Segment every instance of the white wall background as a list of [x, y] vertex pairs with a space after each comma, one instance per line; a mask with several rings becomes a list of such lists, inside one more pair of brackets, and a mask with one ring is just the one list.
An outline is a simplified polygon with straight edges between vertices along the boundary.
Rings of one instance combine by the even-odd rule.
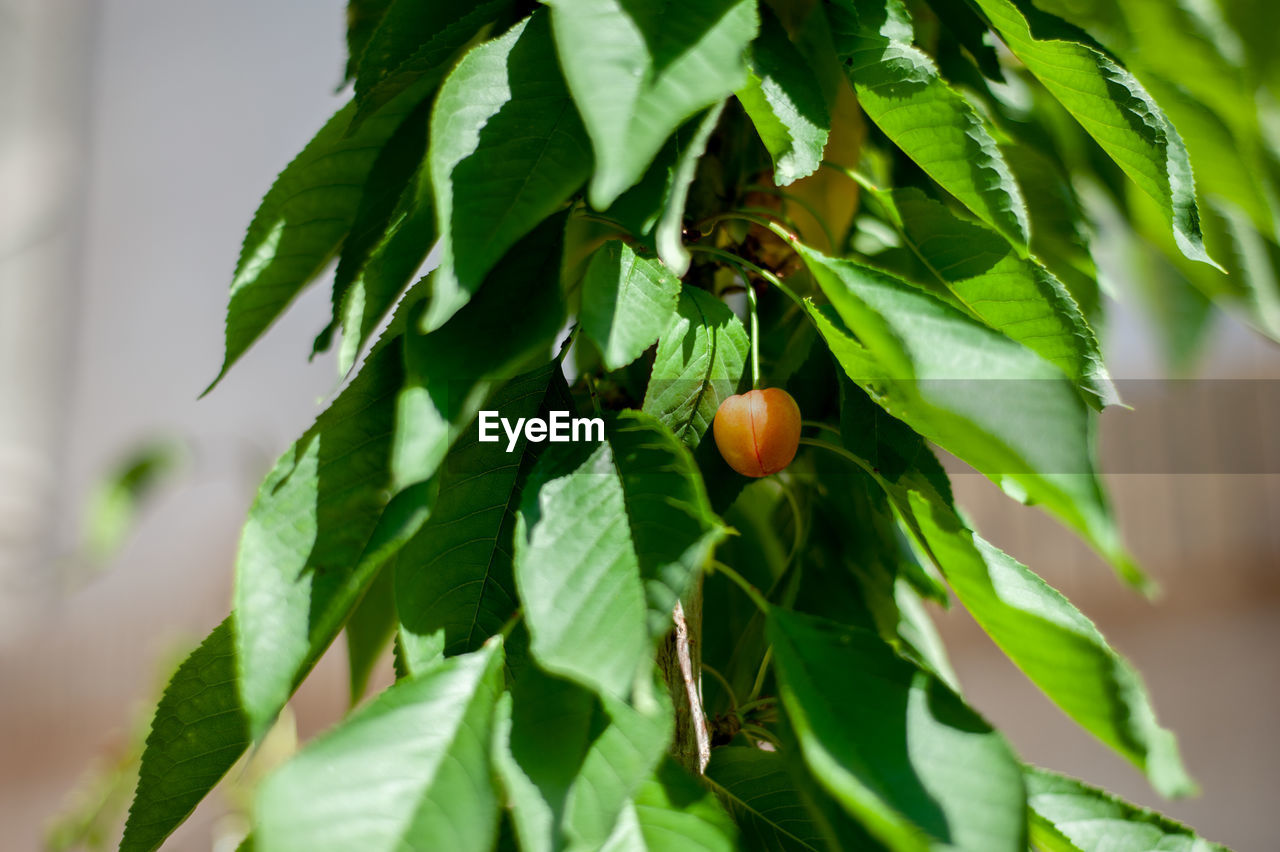
[[[195, 400], [219, 369], [228, 284], [246, 223], [275, 175], [343, 101], [334, 95], [344, 60], [343, 0], [226, 0], [216, 3], [163, 0], [5, 0], [0, 18], [0, 62], [23, 65], [22, 75], [0, 74], [0, 153], [20, 160], [28, 196], [40, 192], [32, 168], [49, 148], [70, 147], [85, 169], [61, 162], [43, 179], [69, 194], [57, 243], [19, 266], [5, 258], [0, 306], [27, 305], [22, 316], [0, 311], [0, 423], [13, 423], [28, 466], [55, 473], [58, 485], [53, 553], [33, 560], [34, 543], [7, 564], [0, 645], [0, 848], [38, 849], [44, 825], [94, 756], [120, 747], [155, 684], [159, 659], [211, 629], [225, 614], [238, 528], [265, 467], [306, 427], [337, 380], [330, 358], [306, 365], [311, 339], [325, 321], [329, 298], [322, 285], [308, 295], [208, 398]], [[120, 558], [101, 576], [86, 577], [71, 557], [85, 494], [98, 477], [138, 444], [171, 434], [189, 440], [195, 453], [181, 482], [148, 512]], [[31, 501], [22, 514], [0, 510], [0, 521], [30, 531]], [[208, 832], [196, 832], [186, 848], [209, 848]], [[0, 495], [22, 490], [6, 472]], [[0, 209], [9, 211], [17, 196], [4, 191]], [[49, 126], [65, 134], [50, 142]]]

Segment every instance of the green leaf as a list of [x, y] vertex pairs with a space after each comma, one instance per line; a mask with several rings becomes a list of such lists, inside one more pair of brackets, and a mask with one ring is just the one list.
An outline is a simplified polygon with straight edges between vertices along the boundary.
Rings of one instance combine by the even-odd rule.
[[836, 0], [830, 5], [831, 27], [837, 53], [844, 62], [862, 108], [873, 122], [935, 181], [1012, 243], [1020, 255], [1026, 255], [1029, 231], [1023, 196], [1000, 150], [973, 106], [943, 81], [931, 59], [912, 44], [914, 36], [911, 18], [901, 0]]
[[677, 276], [683, 277], [688, 271], [692, 257], [683, 242], [685, 227], [685, 209], [690, 188], [696, 175], [698, 165], [723, 112], [725, 102], [721, 101], [703, 113], [693, 124], [692, 132], [686, 142], [686, 134], [679, 132], [672, 137], [675, 142], [675, 161], [669, 172], [661, 214], [657, 222], [654, 237], [659, 257]]
[[1097, 186], [1090, 187], [1089, 206], [1107, 221], [1101, 250], [1133, 266], [1133, 273], [1114, 282], [1124, 285], [1144, 308], [1172, 375], [1187, 375], [1204, 351], [1213, 314], [1211, 296], [1222, 299], [1228, 295], [1217, 289], [1216, 284], [1229, 279], [1216, 269], [1187, 259], [1178, 251], [1157, 204], [1131, 184], [1124, 195], [1127, 206], [1127, 215], [1116, 208]]
[[817, 77], [807, 59], [791, 41], [778, 18], [766, 6], [761, 9], [761, 32], [750, 48], [748, 83], [735, 93], [753, 123], [774, 163], [774, 182], [782, 187], [815, 172], [821, 162], [830, 130], [830, 119], [824, 94]]
[[[1193, 94], [1158, 77], [1147, 76], [1144, 83], [1182, 135], [1195, 172], [1197, 191], [1202, 214], [1205, 199], [1225, 199], [1245, 212], [1255, 227], [1266, 233], [1275, 233], [1274, 187], [1267, 171], [1265, 156], [1258, 141], [1259, 132], [1254, 126], [1248, 136], [1238, 131], [1214, 109], [1215, 102], [1203, 103]], [[1211, 238], [1201, 222], [1206, 241]]]
[[619, 223], [623, 228], [638, 237], [650, 237], [649, 243], [656, 242], [652, 237], [655, 227], [666, 211], [666, 203], [672, 191], [679, 158], [679, 152], [684, 149], [701, 124], [700, 118], [696, 117], [683, 125], [670, 137], [654, 159], [640, 181], [620, 196], [603, 214], [610, 220]]
[[[1215, 4], [1166, 4], [1153, 0], [1138, 0], [1120, 7], [1128, 22], [1136, 49], [1151, 50], [1144, 60], [1155, 70], [1213, 104], [1232, 122], [1256, 130], [1258, 114], [1252, 78], [1240, 35], [1232, 29], [1221, 9]], [[1181, 55], [1169, 55], [1166, 50], [1178, 51]]]
[[779, 741], [778, 755], [796, 793], [802, 802], [814, 828], [820, 832], [823, 842], [817, 848], [828, 850], [856, 850], [860, 852], [886, 852], [886, 847], [867, 832], [863, 825], [846, 812], [842, 805], [816, 779], [805, 762], [802, 750], [785, 712], [780, 712], [777, 722], [772, 726]]
[[640, 179], [669, 136], [689, 118], [732, 94], [746, 79], [744, 52], [757, 29], [756, 4], [750, 0], [691, 0], [677, 5], [632, 3], [621, 0], [550, 0], [556, 45], [565, 76], [595, 152], [596, 164], [590, 187], [590, 202], [602, 211]]
[[[1000, 64], [998, 51], [987, 37], [988, 28], [986, 23], [966, 0], [929, 0], [928, 6], [937, 16], [941, 31], [971, 55], [973, 63], [985, 78], [996, 83], [1007, 82]], [[944, 38], [938, 38], [937, 53], [943, 53]]]
[[870, 465], [879, 485], [904, 481], [909, 476], [913, 486], [925, 488], [948, 506], [955, 505], [948, 474], [923, 438], [905, 423], [875, 404], [867, 394], [855, 388], [847, 378], [841, 378], [840, 436], [844, 446], [858, 458]]
[[525, 491], [515, 533], [515, 577], [531, 637], [531, 652], [542, 666], [607, 694], [626, 697], [641, 663], [650, 655], [646, 624], [644, 591], [629, 534], [622, 486], [614, 473], [609, 445], [603, 443], [586, 457], [554, 448], [543, 457]]
[[705, 777], [734, 816], [741, 833], [741, 848], [753, 851], [821, 850], [826, 848], [821, 831], [812, 819], [790, 777], [785, 760], [781, 755], [752, 747], [726, 747], [714, 749]]
[[344, 629], [348, 660], [350, 705], [355, 706], [365, 694], [373, 670], [392, 639], [397, 625], [394, 590], [394, 560], [390, 560], [377, 575], [349, 617]]
[[[1102, 39], [1153, 95], [1186, 140], [1201, 192], [1226, 197], [1246, 210], [1260, 229], [1270, 232], [1274, 220], [1262, 157], [1264, 143], [1256, 94], [1258, 62], [1247, 64], [1241, 34], [1234, 32], [1222, 14], [1244, 12], [1253, 28], [1268, 32], [1272, 23], [1246, 7], [1226, 9], [1210, 3], [1169, 3], [1162, 0], [1135, 0], [1122, 4], [1065, 4], [1058, 2], [1040, 4], [1045, 11], [1063, 17]], [[1223, 125], [1231, 144], [1212, 157], [1198, 150], [1192, 139], [1197, 134], [1191, 123], [1210, 120]], [[1216, 181], [1217, 173], [1242, 177], [1254, 167], [1253, 181], [1234, 182], [1234, 192]]]
[[337, 305], [335, 320], [343, 328], [337, 367], [341, 375], [348, 375], [389, 310], [404, 293], [406, 286], [425, 260], [435, 237], [434, 211], [431, 205], [430, 190], [420, 170], [418, 178], [407, 189], [392, 213], [385, 233], [381, 236]]
[[393, 0], [348, 0], [346, 11], [348, 59], [344, 78], [349, 81], [356, 77], [362, 55], [370, 39]]
[[410, 311], [405, 347], [406, 371], [405, 388], [396, 403], [396, 431], [391, 464], [396, 491], [434, 477], [449, 448], [496, 388], [506, 381], [548, 361], [552, 345], [564, 322], [565, 307], [560, 285], [560, 265], [563, 246], [565, 216], [559, 214], [542, 223], [516, 245], [489, 274], [479, 294], [442, 327], [425, 335], [416, 333], [422, 306], [416, 303]]
[[[704, 705], [711, 718], [731, 710], [735, 701], [728, 693], [741, 697], [750, 693], [767, 647], [764, 638], [764, 619], [757, 608], [723, 572], [715, 571], [704, 578], [702, 586], [703, 614], [700, 642], [702, 661], [726, 679], [728, 688], [716, 678], [703, 674]], [[771, 589], [789, 566], [788, 555], [794, 539], [783, 526], [791, 510], [776, 479], [752, 480], [737, 490], [724, 506], [724, 521], [738, 533], [727, 538], [716, 550], [716, 560], [730, 566], [749, 582], [761, 589]], [[719, 460], [719, 451], [710, 440], [701, 451]], [[724, 465], [728, 474], [740, 482], [746, 479]], [[809, 568], [810, 560], [805, 558], [805, 571]]]
[[911, 511], [923, 534], [924, 544], [934, 555], [959, 599], [1003, 651], [1072, 719], [1146, 772], [1153, 786], [1165, 796], [1186, 795], [1196, 790], [1181, 764], [1175, 737], [1159, 724], [1139, 674], [1111, 648], [1096, 627], [1062, 595], [1021, 564], [967, 530], [952, 512], [919, 492], [910, 493]]
[[[950, 599], [940, 574], [925, 570], [913, 557], [897, 523], [892, 506], [880, 485], [867, 473], [825, 460], [816, 465], [816, 489], [805, 527], [806, 542], [804, 562], [793, 604], [795, 610], [875, 630], [885, 639], [955, 688], [956, 681], [941, 644], [913, 588], [945, 607]], [[842, 377], [842, 396], [847, 395], [848, 380]], [[865, 399], [863, 392], [852, 387], [852, 392]], [[881, 411], [882, 419], [892, 420]]]
[[703, 567], [728, 531], [712, 510], [699, 469], [691, 453], [663, 424], [646, 414], [629, 410], [613, 418], [606, 435], [625, 498], [627, 520], [649, 608], [649, 635], [655, 642], [663, 638], [671, 627], [671, 612], [678, 600], [686, 598]]
[[[423, 155], [431, 102], [425, 99], [373, 166], [356, 221], [342, 253], [334, 287], [334, 323], [343, 326], [343, 337], [339, 355], [339, 373], [347, 375], [369, 338], [424, 261], [437, 236], [431, 171]], [[365, 120], [410, 87], [427, 93], [437, 88], [462, 50], [510, 6], [509, 0], [490, 0], [476, 4], [423, 4], [415, 0], [398, 0], [392, 6], [374, 37], [357, 86], [357, 110], [347, 134], [355, 132]], [[327, 348], [332, 326], [317, 339], [316, 350]], [[403, 136], [405, 144], [394, 144]]]
[[[388, 141], [372, 166], [349, 234], [343, 244], [333, 284], [333, 322], [318, 337], [312, 354], [327, 348], [334, 326], [340, 323], [344, 329], [338, 372], [344, 376], [351, 370], [361, 349], [423, 261], [434, 239], [434, 220], [428, 196], [425, 211], [419, 211], [414, 176], [425, 152], [428, 106], [423, 103], [406, 119]], [[395, 238], [402, 228], [414, 228], [411, 245]]]
[[87, 502], [83, 524], [83, 547], [87, 557], [103, 563], [116, 555], [134, 529], [139, 513], [147, 503], [175, 479], [186, 459], [187, 449], [182, 443], [173, 440], [155, 439], [135, 448], [122, 458], [95, 484]]
[[384, 561], [425, 519], [426, 508], [421, 495], [410, 491], [391, 502], [389, 465], [396, 398], [403, 382], [399, 337], [374, 351], [358, 376], [279, 461], [260, 488], [243, 531], [237, 562], [234, 599], [236, 651], [240, 661], [240, 691], [254, 737], [263, 734], [300, 680], [337, 633]]
[[354, 128], [408, 88], [423, 86], [433, 91], [444, 78], [466, 47], [485, 32], [492, 23], [504, 17], [513, 4], [510, 0], [482, 0], [472, 3], [424, 3], [419, 0], [393, 0], [362, 55], [355, 83], [358, 112], [353, 122]]
[[572, 679], [608, 697], [626, 698], [642, 664], [652, 657], [654, 643], [668, 632], [673, 604], [683, 596], [726, 531], [711, 510], [698, 469], [687, 449], [659, 422], [641, 412], [623, 412], [608, 423], [606, 442], [594, 448], [580, 444], [551, 448], [539, 462], [524, 493], [515, 535], [515, 576], [531, 637], [531, 651], [543, 668]]
[[624, 809], [602, 852], [732, 852], [738, 848], [736, 826], [710, 791], [701, 786], [670, 759], [665, 759], [654, 776], [645, 781], [630, 803]]
[[897, 633], [903, 644], [903, 653], [936, 675], [948, 686], [959, 694], [960, 683], [947, 655], [946, 647], [926, 607], [921, 593], [904, 578], [898, 577], [894, 586], [894, 595], [899, 617]]
[[871, 189], [935, 284], [954, 297], [964, 309], [994, 329], [1023, 344], [1060, 368], [1087, 393], [1086, 400], [1097, 409], [1120, 401], [1105, 365], [1097, 338], [1074, 299], [1060, 281], [1036, 260], [1019, 257], [1002, 237], [981, 225], [958, 216], [916, 189], [888, 190]]
[[630, 246], [619, 240], [611, 240], [596, 251], [589, 262], [582, 285], [580, 320], [583, 332], [599, 347], [606, 369], [616, 370], [632, 362], [657, 341], [675, 314], [680, 292], [680, 281], [660, 261], [639, 254]]
[[1029, 766], [1026, 772], [1031, 837], [1035, 846], [1048, 852], [1146, 852], [1159, 849], [1163, 852], [1229, 852], [1225, 847], [1202, 839], [1191, 829], [1156, 813], [1124, 802], [1105, 792], [1072, 779]]
[[[498, 442], [480, 442], [478, 426], [467, 431], [449, 453], [440, 473], [440, 490], [432, 517], [398, 554], [395, 595], [400, 615], [402, 649], [408, 669], [416, 673], [434, 664], [441, 654], [453, 655], [478, 649], [489, 637], [497, 633], [518, 608], [511, 565], [512, 529], [524, 482], [543, 445], [527, 443], [522, 434], [513, 452], [507, 452], [507, 438], [503, 434]], [[556, 361], [504, 385], [485, 406], [514, 422], [544, 413], [567, 395]]]
[[656, 767], [671, 736], [671, 707], [657, 702], [646, 713], [614, 699], [603, 699], [575, 684], [545, 674], [535, 666], [526, 667], [513, 687], [509, 698], [500, 704], [495, 763], [510, 801], [516, 833], [525, 852], [551, 852], [555, 850], [597, 851], [605, 841], [630, 797]]
[[1026, 849], [1025, 800], [1020, 767], [1006, 741], [937, 678], [896, 655], [890, 646], [873, 633], [776, 609], [769, 612], [768, 629], [780, 682], [780, 694], [807, 763], [814, 775], [871, 834], [894, 850], [957, 849], [978, 852], [1022, 852]]
[[226, 351], [221, 371], [205, 392], [212, 389], [258, 337], [279, 317], [305, 286], [318, 276], [342, 244], [356, 219], [363, 195], [363, 187], [383, 147], [434, 86], [429, 80], [407, 88], [356, 129], [350, 127], [356, 108], [354, 100], [338, 111], [279, 176], [264, 198], [249, 227], [231, 285], [226, 321]]
[[1174, 736], [1158, 724], [1148, 695], [1137, 672], [1109, 646], [1097, 628], [1058, 592], [1037, 575], [972, 532], [954, 507], [949, 493], [938, 493], [931, 471], [940, 467], [924, 440], [880, 409], [857, 390], [843, 395], [842, 434], [846, 446], [888, 494], [926, 557], [936, 564], [971, 615], [1020, 669], [1072, 719], [1147, 773], [1154, 787], [1165, 795], [1187, 794], [1195, 788], [1183, 769]]
[[[1131, 69], [1155, 97], [1184, 138], [1194, 167], [1202, 212], [1206, 200], [1226, 200], [1242, 210], [1262, 234], [1275, 235], [1277, 222], [1276, 191], [1277, 172], [1269, 169], [1268, 160], [1275, 161], [1276, 144], [1265, 129], [1267, 107], [1258, 103], [1256, 65], [1245, 62], [1243, 41], [1222, 16], [1224, 11], [1213, 4], [1172, 4], [1149, 0], [1138, 0], [1122, 6], [1129, 32], [1123, 51]], [[1255, 15], [1249, 26], [1267, 31], [1270, 23]]]
[[1252, 227], [1243, 212], [1224, 202], [1214, 213], [1219, 215], [1232, 244], [1232, 268], [1237, 269], [1241, 280], [1241, 299], [1250, 309], [1252, 326], [1275, 340], [1280, 340], [1280, 247], [1276, 240], [1268, 239]]
[[538, 11], [497, 39], [471, 50], [448, 77], [437, 98], [432, 117], [429, 160], [443, 250], [440, 266], [433, 278], [433, 296], [422, 322], [423, 331], [436, 329], [465, 304], [504, 253], [567, 200], [588, 177], [591, 167], [589, 144], [558, 67], [546, 12]]
[[820, 830], [825, 843], [821, 848], [829, 850], [845, 850], [861, 852], [886, 852], [887, 847], [867, 832], [866, 828], [846, 811], [840, 802], [823, 787], [808, 768], [798, 739], [787, 715], [783, 711], [773, 727], [779, 741], [778, 753], [789, 775], [791, 782], [809, 814], [815, 827]]
[[138, 784], [120, 846], [121, 852], [152, 852], [179, 826], [242, 755], [250, 743], [248, 724], [236, 687], [236, 665], [230, 618], [224, 620], [180, 666], [167, 686], [154, 715], [140, 766]]
[[681, 292], [677, 313], [661, 335], [642, 409], [667, 425], [678, 438], [690, 447], [696, 447], [708, 428], [722, 401], [735, 392], [742, 376], [748, 350], [748, 339], [742, 324], [726, 305], [707, 292], [686, 286]]
[[476, 652], [446, 660], [422, 676], [401, 681], [338, 726], [312, 743], [265, 781], [257, 796], [253, 832], [262, 849], [315, 851], [360, 849], [372, 852], [431, 847], [446, 840], [450, 850], [488, 852], [497, 837], [499, 810], [497, 794], [491, 779], [490, 748], [495, 703], [502, 690], [502, 655], [500, 641], [495, 640]]
[[828, 314], [810, 305], [809, 312], [846, 374], [882, 407], [930, 440], [974, 466], [1014, 496], [1041, 504], [1079, 532], [1130, 581], [1141, 584], [1143, 578], [1122, 544], [1097, 473], [1092, 442], [1095, 416], [1063, 373], [1030, 350], [890, 274], [849, 261], [831, 259], [803, 245], [796, 246], [848, 331]]
[[1092, 227], [1067, 171], [1057, 160], [1034, 143], [1024, 140], [1023, 144], [1012, 144], [1002, 148], [1025, 194], [1032, 228], [1031, 249], [1034, 256], [1057, 276], [1068, 289], [1089, 322], [1098, 322], [1102, 312], [1099, 274], [1092, 255], [1091, 242]]
[[620, 196], [605, 212], [608, 218], [621, 224], [638, 237], [650, 237], [658, 256], [678, 278], [687, 274], [691, 257], [683, 242], [686, 225], [685, 212], [690, 190], [712, 134], [720, 124], [726, 101], [721, 101], [688, 120], [668, 139], [651, 163], [640, 181]]
[[[1161, 212], [1152, 200], [1135, 192], [1127, 198], [1128, 220], [1142, 238], [1138, 249], [1147, 251], [1147, 266], [1135, 280], [1152, 316], [1162, 321], [1173, 367], [1185, 374], [1191, 370], [1211, 328], [1212, 315], [1210, 302], [1239, 311], [1241, 318], [1262, 333], [1280, 340], [1280, 292], [1275, 275], [1280, 268], [1275, 239], [1259, 232], [1243, 208], [1225, 198], [1215, 195], [1207, 185], [1201, 197], [1202, 227], [1207, 243], [1227, 272], [1188, 261], [1178, 254], [1172, 238], [1163, 226]], [[1234, 150], [1235, 140], [1229, 135], [1217, 141], [1222, 148], [1206, 159], [1214, 163], [1218, 157], [1229, 157], [1242, 164], [1243, 178], [1262, 185], [1266, 175], [1244, 163], [1248, 153]], [[1190, 143], [1203, 141], [1194, 135], [1200, 126], [1192, 121]]]
[[1216, 265], [1204, 249], [1191, 164], [1179, 133], [1137, 79], [1108, 56], [1081, 40], [1082, 34], [1061, 20], [1020, 0], [974, 0], [1013, 52], [1137, 185], [1160, 205], [1180, 250], [1190, 259]]

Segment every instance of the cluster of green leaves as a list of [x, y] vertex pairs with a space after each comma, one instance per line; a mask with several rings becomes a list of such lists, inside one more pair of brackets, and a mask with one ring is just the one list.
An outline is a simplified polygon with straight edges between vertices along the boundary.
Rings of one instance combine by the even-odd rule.
[[[314, 347], [336, 346], [347, 385], [266, 477], [239, 544], [233, 612], [177, 671], [157, 708], [122, 849], [154, 850], [269, 728], [302, 680], [345, 628], [354, 710], [261, 785], [246, 849], [866, 849], [1063, 850], [1213, 848], [1185, 828], [1020, 761], [1008, 742], [965, 702], [925, 608], [957, 599], [1026, 675], [1083, 728], [1138, 767], [1161, 794], [1191, 791], [1173, 736], [1159, 724], [1140, 678], [1083, 614], [1031, 570], [980, 538], [955, 502], [935, 444], [1074, 529], [1134, 585], [1146, 582], [1121, 542], [1094, 459], [1097, 412], [1118, 400], [1094, 334], [1103, 306], [1089, 239], [1100, 207], [1116, 207], [1129, 239], [1197, 291], [1242, 309], [1260, 329], [1276, 333], [1276, 155], [1266, 136], [1263, 67], [1204, 4], [963, 0], [559, 0], [454, 4], [423, 0], [350, 0], [351, 98], [281, 174], [252, 221], [231, 286], [223, 374], [336, 257], [332, 321]], [[753, 343], [765, 384], [788, 388], [807, 416], [803, 451], [784, 474], [748, 485], [722, 462], [706, 434], [721, 400], [743, 388]], [[475, 418], [483, 408], [513, 420], [565, 409], [603, 417], [604, 441], [575, 444], [480, 442]], [[709, 719], [710, 760], [687, 745], [678, 717]], [[362, 704], [366, 685], [391, 644], [396, 684]], [[689, 672], [670, 654], [677, 601], [690, 627]], [[759, 319], [754, 342], [741, 321], [743, 289]], [[680, 684], [703, 673], [701, 708]], [[433, 244], [440, 263], [414, 281]]]

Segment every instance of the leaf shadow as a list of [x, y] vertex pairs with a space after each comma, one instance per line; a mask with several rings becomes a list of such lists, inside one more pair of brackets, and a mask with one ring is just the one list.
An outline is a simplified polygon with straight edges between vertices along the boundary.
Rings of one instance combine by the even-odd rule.
[[440, 230], [449, 241], [456, 282], [467, 294], [477, 292], [489, 271], [515, 243], [558, 208], [588, 177], [592, 160], [589, 142], [556, 60], [548, 15], [543, 11], [532, 16], [503, 59], [505, 101], [478, 126], [469, 150], [451, 169], [449, 180], [454, 196], [449, 222], [440, 222]]
[[702, 0], [695, 4], [674, 3], [669, 0], [619, 0], [619, 4], [644, 39], [650, 62], [649, 82], [661, 74], [677, 60], [695, 50], [698, 44], [718, 22], [741, 4], [741, 0]]

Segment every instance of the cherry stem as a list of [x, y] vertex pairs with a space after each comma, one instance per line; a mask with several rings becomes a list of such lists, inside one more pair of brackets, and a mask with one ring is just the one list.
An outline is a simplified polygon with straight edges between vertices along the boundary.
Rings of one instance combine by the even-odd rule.
[[837, 435], [841, 434], [840, 429], [830, 424], [820, 421], [806, 420], [802, 420], [802, 426], [821, 430], [833, 433]]
[[739, 713], [745, 715], [758, 708], [765, 708], [770, 707], [776, 703], [777, 699], [774, 697], [762, 697], [739, 705], [737, 709]]
[[758, 307], [757, 296], [753, 285], [744, 277], [749, 312], [752, 382], [752, 389], [758, 389], [761, 383], [760, 372]]
[[[785, 191], [775, 187], [769, 187], [762, 185], [750, 185], [744, 188], [748, 191], [754, 191], [774, 195], [796, 205], [806, 211], [816, 221], [833, 248], [837, 246], [836, 240], [824, 218], [813, 205], [793, 193]], [[778, 218], [790, 225], [795, 225], [791, 218], [784, 219], [780, 215]], [[793, 229], [799, 231], [798, 227]]]
[[[727, 252], [701, 247], [702, 251], [718, 255], [735, 268], [743, 283], [743, 288], [748, 302], [750, 345], [750, 354], [752, 374], [752, 389], [759, 389], [761, 382], [759, 360], [759, 344], [758, 303], [756, 291], [744, 266], [749, 263], [738, 256]], [[697, 245], [689, 248], [699, 248]]]
[[772, 660], [772, 645], [765, 651], [752, 688], [747, 698], [747, 704], [754, 704], [759, 697], [764, 685], [769, 666]]
[[603, 414], [594, 378], [590, 373], [584, 376], [586, 385], [593, 405], [594, 412], [597, 416]]
[[802, 516], [798, 502], [789, 484], [778, 478], [777, 483], [783, 496], [788, 503], [793, 515], [793, 520], [795, 528], [792, 547], [783, 566], [789, 567], [798, 554], [803, 543], [803, 527]]
[[803, 445], [825, 449], [851, 462], [875, 476], [874, 470], [862, 459], [843, 447], [818, 439], [801, 437], [799, 443]]
[[791, 224], [781, 217], [777, 212], [763, 208], [739, 208], [734, 210], [716, 214], [706, 218], [697, 223], [698, 231], [708, 235], [718, 223], [729, 221], [743, 221], [772, 230], [779, 221], [787, 225]]
[[611, 226], [623, 234], [628, 234], [628, 228], [618, 221], [596, 213], [586, 212], [584, 208], [580, 208], [572, 215], [581, 220]]
[[858, 184], [864, 189], [875, 195], [884, 191], [874, 183], [871, 178], [860, 171], [828, 160], [822, 160], [819, 166], [841, 173]]
[[762, 614], [767, 614], [770, 608], [769, 604], [762, 593], [735, 570], [726, 564], [717, 560], [712, 563], [714, 570], [722, 573], [742, 589], [757, 607]]
[[[904, 225], [901, 214], [888, 191], [880, 188], [867, 176], [860, 172], [828, 161], [824, 161], [820, 164], [845, 176], [860, 186], [870, 198], [874, 200], [882, 217], [889, 223], [902, 239], [904, 243], [932, 276], [948, 289], [952, 289], [949, 281], [930, 259], [923, 254], [917, 241], [912, 239]], [[967, 309], [972, 313], [972, 307], [961, 299]]]
[[766, 729], [760, 726], [752, 724], [744, 724], [742, 728], [743, 733], [752, 736], [757, 739], [766, 741], [776, 750], [781, 747], [777, 737]]
[[523, 618], [523, 610], [518, 608], [503, 625], [499, 630], [499, 634], [503, 637], [504, 641], [509, 639], [512, 632], [517, 625]]
[[[686, 247], [691, 251], [697, 251], [722, 260], [739, 267], [750, 271], [765, 281], [779, 289], [795, 302], [803, 308], [805, 302], [792, 289], [775, 274], [735, 254], [717, 248], [695, 244], [691, 244]], [[774, 229], [776, 233], [786, 233], [780, 229]]]
[[704, 662], [700, 664], [702, 671], [707, 673], [717, 680], [728, 696], [731, 706], [731, 711], [736, 715], [740, 714], [741, 709], [739, 705], [735, 694], [731, 685], [728, 681], [726, 677], [717, 670]]

